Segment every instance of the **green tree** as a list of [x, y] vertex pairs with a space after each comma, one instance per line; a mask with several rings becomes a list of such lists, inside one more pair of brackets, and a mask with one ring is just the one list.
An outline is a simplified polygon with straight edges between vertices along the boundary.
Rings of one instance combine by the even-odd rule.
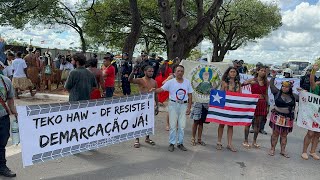
[[[114, 46], [127, 52], [130, 54], [133, 49], [125, 46], [130, 45], [131, 48], [137, 43], [143, 46], [146, 51], [149, 52], [154, 50], [161, 51], [166, 48], [165, 34], [163, 32], [159, 13], [157, 11], [157, 4], [155, 1], [143, 0], [136, 0], [137, 8], [132, 9], [132, 5], [133, 1], [121, 0], [110, 1], [104, 0], [106, 1], [97, 2], [93, 8], [85, 17], [85, 34], [89, 37], [91, 42], [100, 44], [104, 46]], [[141, 21], [137, 20], [139, 16]], [[140, 29], [137, 28], [140, 23]], [[139, 39], [132, 39], [137, 38]]]
[[212, 42], [214, 47], [213, 52], [212, 61], [219, 62], [223, 61], [225, 54], [230, 50], [235, 50], [242, 46], [246, 45], [249, 42], [255, 42], [255, 40], [262, 38], [266, 36], [276, 29], [281, 26], [281, 19], [280, 9], [274, 4], [268, 4], [264, 3], [259, 0], [229, 0], [225, 1], [220, 10], [208, 27], [208, 37]]
[[223, 1], [223, 0], [206, 1], [202, 0], [158, 0], [158, 6], [160, 14], [163, 30], [164, 30], [167, 43], [167, 50], [168, 58], [172, 59], [176, 57], [186, 58], [191, 50], [195, 47], [203, 40], [204, 35], [204, 30], [206, 29], [210, 22], [217, 13]]
[[0, 24], [3, 25], [10, 25], [16, 28], [22, 28], [30, 21], [35, 18], [35, 15], [40, 14], [45, 14], [47, 13], [49, 9], [53, 7], [52, 5], [56, 3], [57, 0], [1, 0], [0, 3]]

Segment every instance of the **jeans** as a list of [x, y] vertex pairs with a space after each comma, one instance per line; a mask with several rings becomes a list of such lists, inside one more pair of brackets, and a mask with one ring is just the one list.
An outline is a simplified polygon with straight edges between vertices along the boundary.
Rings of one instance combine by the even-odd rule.
[[6, 152], [5, 148], [7, 144], [8, 140], [10, 136], [10, 120], [9, 115], [5, 115], [7, 116], [0, 117], [0, 168], [6, 167], [6, 159], [5, 152]]
[[106, 87], [106, 97], [113, 97], [113, 95], [115, 88], [113, 87]]
[[187, 103], [181, 104], [174, 102], [173, 102], [169, 100], [169, 120], [170, 128], [169, 143], [172, 144], [176, 144], [177, 128], [177, 122], [178, 124], [178, 144], [183, 144], [184, 136], [184, 131], [186, 124], [186, 117]]

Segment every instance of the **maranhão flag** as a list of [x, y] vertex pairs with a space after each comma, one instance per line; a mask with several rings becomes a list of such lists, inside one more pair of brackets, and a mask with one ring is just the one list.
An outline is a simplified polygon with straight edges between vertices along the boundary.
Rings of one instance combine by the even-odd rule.
[[209, 107], [206, 122], [211, 122], [228, 125], [233, 126], [247, 126], [251, 125], [252, 120], [254, 116], [255, 111], [257, 102], [258, 102], [259, 96], [258, 94], [245, 94], [234, 92], [228, 92], [217, 90], [211, 90], [210, 97]]

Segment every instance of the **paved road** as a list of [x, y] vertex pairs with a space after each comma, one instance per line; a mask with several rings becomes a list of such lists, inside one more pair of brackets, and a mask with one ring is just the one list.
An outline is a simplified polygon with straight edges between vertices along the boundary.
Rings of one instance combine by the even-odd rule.
[[[190, 145], [192, 121], [188, 121], [185, 133], [185, 145], [188, 149], [187, 153], [177, 149], [173, 152], [168, 152], [168, 133], [165, 129], [165, 113], [161, 112], [156, 118], [156, 135], [151, 138], [158, 144], [153, 147], [143, 143], [140, 149], [133, 148], [134, 141], [127, 142], [72, 156], [31, 166], [23, 169], [20, 150], [19, 146], [10, 146], [8, 152], [8, 164], [18, 175], [16, 179], [21, 180], [46, 179], [51, 180], [68, 180], [75, 179], [79, 180], [122, 179], [149, 179], [156, 180], [164, 179], [168, 180], [187, 179], [282, 179], [319, 179], [320, 175], [319, 168], [320, 161], [311, 160], [305, 161], [300, 158], [303, 140], [306, 131], [298, 127], [294, 127], [294, 132], [289, 135], [288, 142], [288, 151], [292, 158], [287, 159], [279, 155], [279, 146], [275, 156], [271, 157], [267, 155], [270, 139], [270, 133], [267, 135], [259, 135], [258, 142], [262, 145], [262, 149], [253, 149], [247, 150], [241, 146], [243, 139], [243, 127], [234, 127], [234, 144], [238, 150], [237, 154], [224, 149], [218, 152], [215, 148], [215, 144], [217, 139], [217, 125], [212, 123], [205, 126], [203, 139], [207, 144], [207, 146], [196, 146], [194, 147]], [[30, 100], [23, 100], [16, 102], [19, 104], [30, 103]], [[43, 100], [32, 101], [32, 103], [44, 102]], [[226, 145], [226, 130], [223, 141]], [[272, 130], [268, 127], [265, 129], [269, 132]], [[46, 102], [52, 102], [50, 99]], [[249, 138], [252, 139], [252, 133]]]

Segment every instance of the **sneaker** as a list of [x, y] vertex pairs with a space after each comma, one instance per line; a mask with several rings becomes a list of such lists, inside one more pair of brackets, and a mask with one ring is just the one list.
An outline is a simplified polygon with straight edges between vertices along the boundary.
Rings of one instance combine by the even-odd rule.
[[267, 132], [264, 130], [263, 130], [258, 131], [262, 134], [267, 135]]
[[5, 168], [0, 168], [0, 175], [7, 177], [16, 177], [16, 173], [12, 172], [8, 167], [3, 167]]
[[248, 132], [253, 133], [254, 133], [254, 130], [252, 129]]
[[180, 150], [184, 151], [188, 151], [187, 150], [183, 145], [184, 144], [180, 144], [177, 146]]
[[168, 151], [173, 152], [174, 150], [174, 145], [172, 144], [170, 144], [168, 148]]

